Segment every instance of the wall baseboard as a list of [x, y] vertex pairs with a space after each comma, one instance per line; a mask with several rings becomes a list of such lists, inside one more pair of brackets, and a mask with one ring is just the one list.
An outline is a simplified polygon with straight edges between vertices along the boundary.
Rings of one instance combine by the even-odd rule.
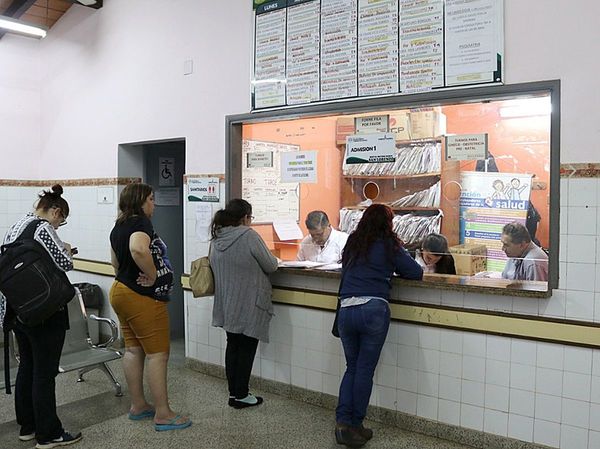
[[[374, 406], [369, 406], [367, 419], [412, 432], [418, 433], [466, 445], [480, 449], [549, 449], [548, 446], [527, 442], [443, 423], [412, 415], [401, 412]], [[261, 390], [334, 411], [337, 404], [337, 397], [276, 381], [265, 379], [252, 375], [250, 381], [252, 386]], [[186, 357], [186, 367], [210, 376], [225, 379], [225, 371], [223, 366], [209, 363]], [[332, 427], [334, 422], [334, 418], [332, 413]]]

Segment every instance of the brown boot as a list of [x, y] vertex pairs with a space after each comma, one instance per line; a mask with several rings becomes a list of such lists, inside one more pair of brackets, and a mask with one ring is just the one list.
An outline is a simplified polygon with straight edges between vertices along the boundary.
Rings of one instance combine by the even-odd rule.
[[373, 438], [373, 430], [365, 427], [362, 424], [356, 428], [357, 432], [367, 441]]
[[344, 424], [338, 423], [335, 429], [336, 442], [339, 444], [343, 444], [348, 447], [353, 448], [359, 448], [365, 445], [367, 441], [358, 431], [358, 429]]

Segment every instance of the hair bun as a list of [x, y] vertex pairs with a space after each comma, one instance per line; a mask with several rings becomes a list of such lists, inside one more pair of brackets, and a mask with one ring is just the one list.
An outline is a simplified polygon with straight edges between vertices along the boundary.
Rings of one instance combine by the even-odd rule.
[[52, 186], [52, 193], [56, 195], [61, 196], [63, 193], [63, 187], [59, 184], [55, 184], [57, 185]]

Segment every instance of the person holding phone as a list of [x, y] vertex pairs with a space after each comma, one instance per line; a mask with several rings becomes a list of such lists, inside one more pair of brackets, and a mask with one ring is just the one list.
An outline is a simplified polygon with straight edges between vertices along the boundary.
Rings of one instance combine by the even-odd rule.
[[[48, 318], [34, 326], [29, 326], [20, 321], [6, 304], [4, 298], [0, 293], [0, 321], [4, 329], [13, 329], [18, 344], [20, 358], [15, 389], [15, 407], [17, 422], [20, 426], [19, 441], [37, 440], [36, 448], [51, 448], [78, 442], [82, 437], [82, 433], [66, 431], [57, 415], [55, 389], [55, 378], [59, 371], [59, 363], [64, 343], [66, 332], [69, 328], [68, 310], [66, 306], [61, 308]], [[65, 272], [74, 269], [72, 256], [76, 250], [58, 236], [57, 230], [65, 224], [70, 211], [68, 202], [62, 197], [63, 187], [58, 184], [40, 194], [34, 212], [29, 213], [10, 227], [4, 239], [3, 245], [17, 241], [28, 226], [37, 220], [34, 238], [50, 255], [57, 269]]]

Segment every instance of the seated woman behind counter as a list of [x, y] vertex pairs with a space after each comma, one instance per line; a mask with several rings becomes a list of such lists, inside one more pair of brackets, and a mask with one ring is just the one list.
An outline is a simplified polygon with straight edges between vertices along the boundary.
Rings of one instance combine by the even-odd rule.
[[415, 255], [415, 259], [423, 269], [424, 273], [456, 274], [455, 264], [452, 256], [449, 252], [447, 239], [441, 234], [432, 233], [426, 236], [423, 241], [421, 246], [421, 250], [416, 250]]

